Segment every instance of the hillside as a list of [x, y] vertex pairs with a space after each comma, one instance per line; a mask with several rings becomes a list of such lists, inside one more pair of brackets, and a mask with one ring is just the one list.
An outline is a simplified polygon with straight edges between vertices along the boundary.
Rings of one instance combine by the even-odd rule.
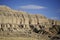
[[[6, 38], [6, 40], [9, 40], [7, 39], [12, 40], [10, 39], [14, 40], [18, 39], [18, 40], [31, 40], [29, 39], [34, 40], [55, 40], [60, 39], [60, 21], [56, 20], [49, 19], [46, 17], [42, 15], [38, 14], [29, 14], [25, 12], [14, 10], [6, 6], [2, 5], [0, 7], [0, 38], [1, 40], [5, 40], [5, 36]], [[10, 38], [7, 38], [8, 37]], [[12, 38], [11, 39], [11, 37], [12, 37]], [[19, 38], [19, 37], [20, 37], [21, 38]], [[14, 39], [15, 38], [17, 39]], [[24, 39], [22, 39], [22, 38], [23, 38]]]

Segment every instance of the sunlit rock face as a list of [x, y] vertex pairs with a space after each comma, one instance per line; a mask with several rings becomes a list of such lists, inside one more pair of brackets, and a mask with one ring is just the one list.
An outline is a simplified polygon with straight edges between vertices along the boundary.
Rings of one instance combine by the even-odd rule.
[[[38, 14], [27, 14], [29, 13], [19, 11], [13, 10], [10, 8], [6, 6], [0, 6], [0, 36], [20, 36], [25, 35], [23, 37], [28, 35], [28, 37], [34, 37], [40, 39], [38, 38], [45, 40], [49, 40], [53, 39], [54, 40], [55, 37], [57, 39], [60, 38], [59, 36], [60, 34], [60, 21], [54, 20], [49, 19], [42, 15]], [[43, 37], [43, 38], [42, 39], [42, 37]], [[45, 38], [47, 39], [44, 39]]]

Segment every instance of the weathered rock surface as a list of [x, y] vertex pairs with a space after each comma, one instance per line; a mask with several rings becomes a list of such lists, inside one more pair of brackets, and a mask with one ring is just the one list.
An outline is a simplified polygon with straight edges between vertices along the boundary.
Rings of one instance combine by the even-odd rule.
[[[41, 38], [44, 40], [49, 40], [50, 39], [51, 40], [60, 39], [60, 21], [49, 19], [42, 15], [38, 14], [27, 14], [29, 13], [19, 11], [13, 10], [10, 8], [6, 6], [0, 6], [0, 36], [4, 36], [7, 37], [7, 36], [12, 37], [10, 36], [16, 37], [14, 36], [21, 37], [19, 36], [24, 37], [34, 37], [40, 39], [41, 39]], [[42, 38], [42, 37], [43, 37], [44, 38]]]

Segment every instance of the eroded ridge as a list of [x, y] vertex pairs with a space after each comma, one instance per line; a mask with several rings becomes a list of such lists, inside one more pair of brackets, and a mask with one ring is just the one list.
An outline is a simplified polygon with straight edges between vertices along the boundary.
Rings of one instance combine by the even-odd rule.
[[0, 6], [0, 36], [3, 36], [8, 37], [6, 36], [12, 37], [10, 36], [17, 37], [21, 37], [19, 36], [24, 37], [34, 37], [39, 39], [40, 37], [43, 38], [41, 37], [45, 38], [45, 36], [48, 40], [50, 38], [51, 39], [60, 39], [60, 21], [49, 19], [42, 15], [38, 14], [27, 14], [29, 13], [19, 11], [13, 10], [10, 8], [5, 6], [1, 7], [3, 6]]

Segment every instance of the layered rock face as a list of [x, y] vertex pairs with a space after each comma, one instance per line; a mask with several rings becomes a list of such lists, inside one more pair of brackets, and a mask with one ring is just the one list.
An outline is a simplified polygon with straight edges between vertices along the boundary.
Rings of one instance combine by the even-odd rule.
[[[45, 16], [39, 14], [29, 14], [25, 12], [17, 11], [16, 10], [12, 10], [12, 9], [6, 6], [0, 6], [0, 36], [28, 36], [28, 37], [36, 37], [36, 38], [44, 37], [44, 38], [47, 37], [49, 39], [50, 38], [52, 39], [52, 38], [55, 38], [56, 35], [58, 35], [58, 32], [60, 34], [59, 32], [60, 32], [60, 21], [57, 21], [57, 20], [51, 20], [51, 19], [46, 18]], [[59, 35], [58, 38], [59, 38]], [[44, 37], [44, 36], [46, 36]], [[57, 37], [56, 38], [57, 38]]]

